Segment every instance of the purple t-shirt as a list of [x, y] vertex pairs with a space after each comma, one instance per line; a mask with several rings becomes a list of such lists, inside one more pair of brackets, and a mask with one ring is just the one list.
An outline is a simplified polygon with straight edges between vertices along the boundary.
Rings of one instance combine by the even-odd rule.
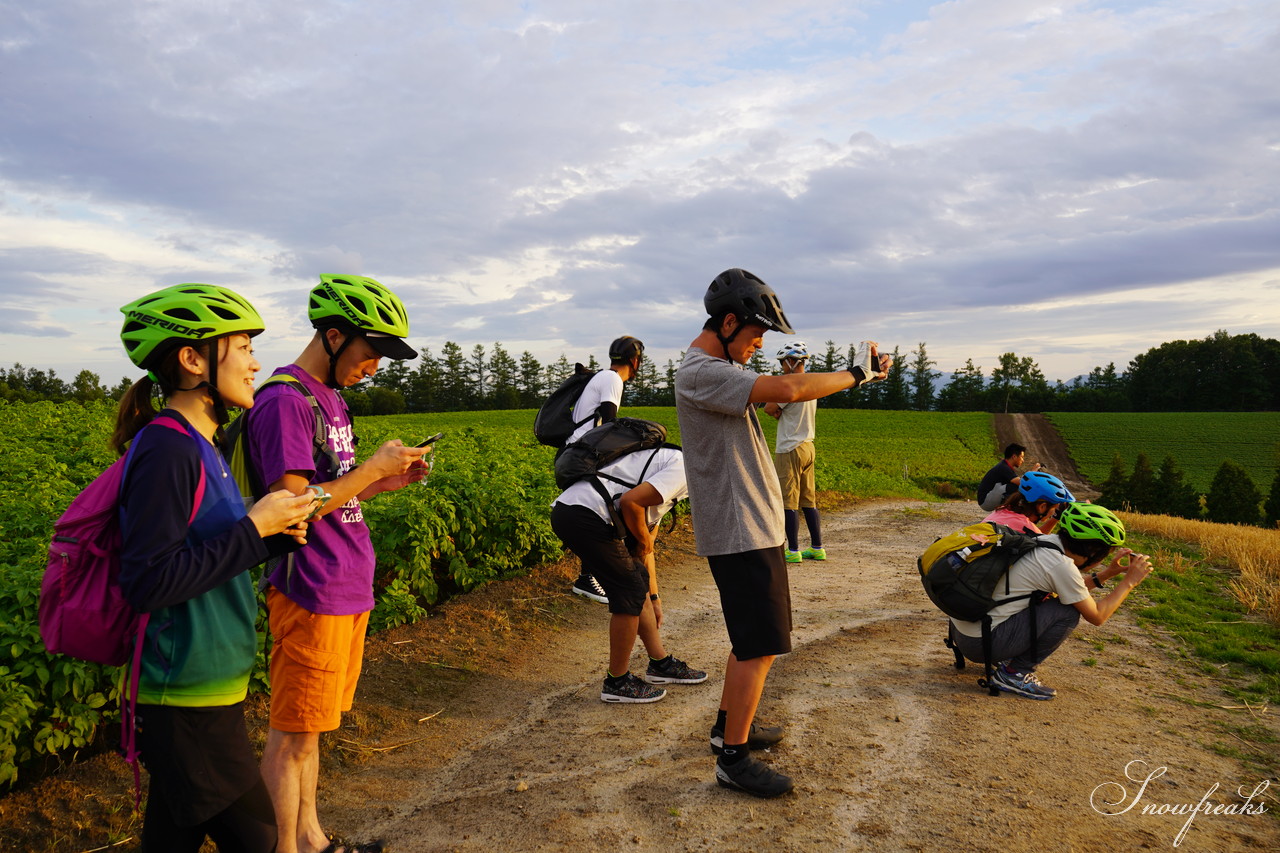
[[[250, 459], [268, 487], [288, 472], [302, 472], [313, 483], [328, 483], [355, 466], [353, 426], [351, 418], [338, 394], [293, 364], [277, 369], [274, 374], [288, 373], [299, 380], [317, 397], [327, 425], [330, 445], [336, 450], [341, 470], [333, 472], [327, 459], [322, 459], [318, 470], [314, 451], [315, 419], [311, 405], [302, 393], [285, 383], [270, 384], [256, 394], [248, 422]], [[294, 553], [293, 573], [286, 572], [287, 561], [283, 561], [268, 574], [269, 582], [297, 604], [314, 613], [330, 615], [353, 615], [372, 610], [374, 603], [372, 588], [376, 559], [358, 498], [354, 498], [310, 524], [307, 534], [307, 545]]]

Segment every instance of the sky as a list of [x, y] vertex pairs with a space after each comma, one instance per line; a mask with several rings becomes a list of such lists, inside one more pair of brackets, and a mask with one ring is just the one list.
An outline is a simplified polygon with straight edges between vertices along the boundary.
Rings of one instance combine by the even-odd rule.
[[[292, 361], [310, 337], [305, 295], [323, 273], [366, 274], [392, 288], [409, 307], [412, 343], [437, 355], [446, 341], [585, 361], [622, 333], [640, 337], [660, 364], [686, 348], [705, 319], [701, 296], [720, 270], [741, 266], [768, 282], [811, 350], [869, 339], [907, 354], [921, 343], [946, 374], [972, 359], [988, 376], [1002, 352], [1032, 357], [1049, 379], [1068, 379], [1171, 340], [1204, 338], [1218, 330], [1280, 338], [1280, 4], [1273, 0], [1134, 2], [707, 0], [703, 2], [284, 0], [0, 0], [0, 364], [54, 369], [65, 380], [88, 368], [110, 385], [141, 373], [123, 355], [119, 307], [154, 289], [191, 281], [224, 285], [249, 298], [268, 324], [255, 344], [265, 368]], [[766, 335], [767, 354], [785, 340]]]

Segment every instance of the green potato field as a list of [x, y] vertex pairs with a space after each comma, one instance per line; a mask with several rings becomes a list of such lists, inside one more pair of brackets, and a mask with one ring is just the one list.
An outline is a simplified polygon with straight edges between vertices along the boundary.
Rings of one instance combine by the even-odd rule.
[[1077, 413], [1058, 412], [1045, 414], [1063, 437], [1081, 473], [1096, 484], [1105, 480], [1115, 454], [1119, 453], [1124, 462], [1126, 472], [1131, 471], [1138, 453], [1146, 452], [1153, 468], [1158, 469], [1165, 455], [1172, 455], [1186, 476], [1186, 481], [1202, 493], [1208, 492], [1215, 473], [1224, 460], [1234, 461], [1249, 470], [1255, 485], [1264, 490], [1270, 485], [1280, 464], [1280, 413], [1271, 412]]

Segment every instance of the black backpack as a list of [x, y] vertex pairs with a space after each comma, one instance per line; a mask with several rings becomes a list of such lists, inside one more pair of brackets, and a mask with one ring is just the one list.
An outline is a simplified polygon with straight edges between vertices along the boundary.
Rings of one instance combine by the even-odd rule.
[[595, 418], [594, 412], [576, 423], [573, 418], [573, 410], [588, 382], [596, 375], [596, 371], [589, 370], [580, 363], [576, 363], [574, 372], [553, 391], [539, 409], [534, 422], [534, 435], [541, 444], [562, 449], [570, 437], [579, 427]]
[[[1036, 548], [1047, 547], [1062, 552], [1053, 542], [1032, 534], [1019, 533], [1001, 524], [982, 521], [938, 539], [918, 558], [917, 565], [925, 591], [933, 603], [948, 616], [963, 621], [981, 621], [986, 673], [978, 682], [994, 696], [999, 693], [992, 680], [993, 669], [990, 609], [1003, 602], [1029, 599], [1031, 607], [1031, 639], [1033, 653], [1036, 645], [1035, 607], [1047, 594], [1040, 591], [1020, 596], [1010, 596], [1008, 569], [1018, 559]], [[965, 659], [947, 636], [946, 644], [955, 654], [955, 669], [964, 669]], [[1002, 577], [1005, 581], [1004, 596], [996, 596], [996, 590]]]
[[[588, 480], [608, 506], [614, 525], [616, 538], [625, 538], [625, 527], [617, 514], [615, 502], [622, 492], [613, 495], [601, 480], [608, 480], [630, 489], [642, 482], [658, 450], [664, 447], [679, 450], [678, 446], [667, 442], [667, 429], [658, 422], [637, 418], [623, 417], [596, 427], [585, 433], [581, 439], [565, 447], [555, 459], [555, 476], [557, 486], [562, 490], [582, 480]], [[645, 450], [653, 450], [637, 481], [633, 483], [598, 471], [626, 455]]]

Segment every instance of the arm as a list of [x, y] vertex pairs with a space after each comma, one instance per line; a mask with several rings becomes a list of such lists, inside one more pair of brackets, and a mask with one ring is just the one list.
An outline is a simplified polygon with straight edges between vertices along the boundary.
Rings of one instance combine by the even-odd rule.
[[[317, 514], [318, 518], [343, 506], [353, 498], [366, 500], [382, 492], [392, 490], [422, 479], [426, 469], [420, 458], [432, 449], [406, 446], [397, 438], [384, 444], [367, 460], [336, 479], [318, 484], [332, 497], [324, 509]], [[311, 471], [287, 471], [269, 486], [271, 490], [286, 489], [296, 495], [302, 495], [310, 483]]]
[[823, 373], [800, 373], [758, 376], [752, 388], [749, 403], [776, 403], [781, 404], [819, 399], [849, 388], [855, 388], [869, 381], [877, 381], [885, 379], [893, 361], [890, 356], [877, 354], [872, 346], [872, 360], [878, 362], [879, 372], [866, 377], [863, 366], [857, 366], [852, 370]]
[[651, 483], [645, 482], [631, 489], [622, 495], [619, 501], [619, 513], [628, 530], [636, 539], [635, 557], [644, 563], [649, 572], [650, 594], [657, 594], [658, 590], [654, 552], [656, 533], [650, 531], [647, 522], [646, 511], [648, 507], [662, 505], [664, 498]]
[[130, 604], [144, 613], [185, 602], [213, 589], [268, 557], [268, 550], [254, 522], [247, 516], [239, 518], [218, 534], [197, 542], [189, 540], [189, 525], [201, 464], [199, 453], [189, 436], [170, 430], [157, 428], [140, 433], [121, 494], [120, 515], [122, 537], [120, 586]]
[[[1108, 569], [1112, 574], [1123, 573], [1125, 578], [1105, 596], [1096, 600], [1090, 597], [1074, 604], [1085, 620], [1096, 626], [1102, 625], [1115, 613], [1131, 591], [1139, 585], [1150, 573], [1151, 567], [1147, 555], [1130, 553], [1128, 568], [1118, 567], [1119, 556], [1114, 559]], [[1100, 571], [1099, 578], [1104, 574]]]

